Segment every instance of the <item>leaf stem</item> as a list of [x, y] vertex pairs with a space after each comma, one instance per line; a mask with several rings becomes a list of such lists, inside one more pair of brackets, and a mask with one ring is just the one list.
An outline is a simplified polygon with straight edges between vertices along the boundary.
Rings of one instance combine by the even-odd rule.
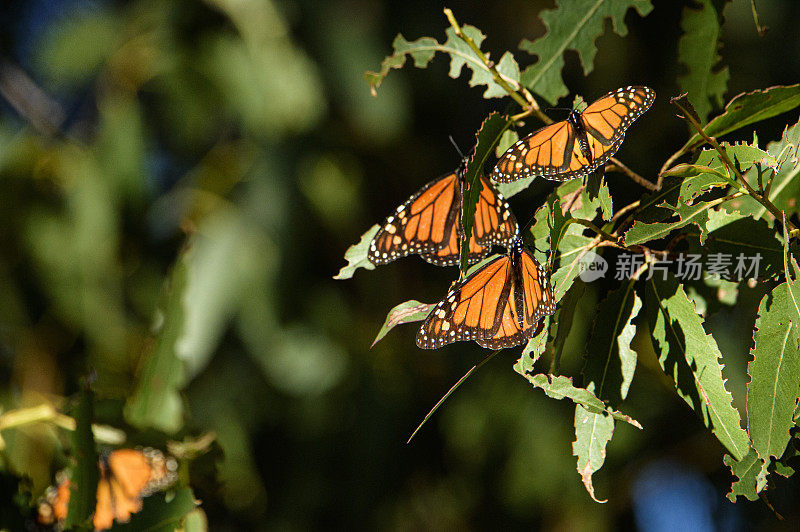
[[654, 184], [635, 172], [625, 165], [615, 157], [611, 157], [609, 161], [613, 164], [609, 169], [610, 171], [617, 170], [622, 173], [641, 186], [651, 191], [656, 191], [661, 186], [658, 184]]
[[436, 403], [413, 432], [406, 443], [408, 444], [422, 427], [451, 394], [468, 378], [476, 371], [500, 352], [503, 349], [499, 349], [492, 352], [483, 359], [482, 361], [475, 365], [451, 387], [445, 395]]
[[590, 221], [579, 218], [571, 218], [569, 222], [578, 224], [586, 227], [590, 229], [603, 239], [616, 243], [618, 240], [618, 238], [604, 231], [596, 226]]
[[515, 115], [512, 119], [516, 120], [530, 114], [535, 114], [540, 118], [544, 117], [545, 119], [550, 120], [541, 111], [535, 100], [529, 91], [515, 81], [508, 78], [499, 73], [494, 62], [484, 53], [473, 39], [464, 34], [452, 11], [448, 8], [444, 8], [443, 11], [454, 31], [457, 36], [468, 45], [481, 61], [486, 69], [490, 72], [495, 82], [502, 88], [523, 108], [524, 112], [519, 115]]

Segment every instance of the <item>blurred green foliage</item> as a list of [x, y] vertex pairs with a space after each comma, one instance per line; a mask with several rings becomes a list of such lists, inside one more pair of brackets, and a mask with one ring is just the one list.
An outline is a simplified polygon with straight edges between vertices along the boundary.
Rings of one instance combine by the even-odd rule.
[[[441, 5], [430, 2], [213, 0], [203, 2], [136, 0], [93, 3], [49, 20], [46, 30], [30, 38], [22, 24], [25, 6], [2, 17], [0, 50], [0, 183], [3, 191], [0, 231], [0, 415], [0, 455], [0, 526], [15, 530], [30, 522], [39, 498], [61, 468], [73, 464], [71, 411], [84, 377], [92, 375], [95, 394], [94, 439], [100, 448], [184, 442], [214, 432], [212, 449], [183, 466], [168, 517], [161, 494], [148, 500], [141, 519], [162, 516], [169, 527], [193, 508], [192, 495], [203, 504], [185, 520], [185, 530], [348, 528], [412, 529], [531, 528], [605, 531], [633, 523], [634, 479], [645, 464], [665, 456], [689, 465], [712, 481], [721, 499], [731, 483], [720, 446], [675, 393], [645, 342], [639, 340], [639, 369], [626, 403], [646, 432], [619, 424], [603, 468], [593, 480], [604, 505], [593, 504], [577, 477], [572, 449], [574, 406], [550, 400], [511, 370], [516, 357], [500, 354], [466, 382], [408, 447], [403, 443], [430, 407], [483, 353], [469, 344], [423, 353], [413, 347], [413, 327], [400, 328], [368, 350], [389, 309], [408, 298], [432, 301], [453, 278], [413, 258], [342, 282], [330, 279], [342, 265], [342, 251], [419, 185], [455, 167], [457, 160], [446, 135], [466, 146], [487, 114], [502, 104], [481, 100], [484, 88], [448, 78], [446, 64], [434, 60], [430, 69], [391, 74], [373, 99], [361, 73], [380, 64], [395, 34], [442, 35]], [[629, 83], [646, 83], [664, 95], [677, 94], [675, 53], [682, 5], [660, 7], [663, 16], [627, 16], [627, 38], [608, 32], [598, 39], [593, 71], [585, 76], [575, 56], [566, 54], [563, 80], [572, 92], [596, 95]], [[773, 30], [757, 39], [747, 2], [733, 2], [724, 12], [722, 62], [730, 60], [728, 94], [798, 80], [800, 48], [785, 38], [800, 13], [790, 2], [764, 6], [760, 19]], [[763, 292], [741, 285], [736, 307], [709, 300], [708, 327], [719, 340], [734, 397], [743, 397], [751, 320]], [[549, 1], [453, 4], [463, 22], [476, 23], [489, 37], [485, 44], [500, 53], [545, 31], [537, 17]], [[625, 161], [644, 175], [655, 175], [661, 162], [685, 141], [685, 127], [664, 104], [651, 110], [652, 121], [626, 140]], [[598, 294], [588, 285], [563, 348], [562, 371], [578, 373]], [[799, 522], [796, 480], [786, 481], [770, 500], [791, 524]], [[524, 222], [543, 201], [551, 185], [536, 182], [514, 202], [516, 216]], [[763, 504], [739, 504], [739, 519], [769, 527], [775, 518]], [[609, 180], [616, 199], [640, 196], [628, 182]], [[765, 139], [778, 140], [786, 120], [776, 120], [759, 129]]]

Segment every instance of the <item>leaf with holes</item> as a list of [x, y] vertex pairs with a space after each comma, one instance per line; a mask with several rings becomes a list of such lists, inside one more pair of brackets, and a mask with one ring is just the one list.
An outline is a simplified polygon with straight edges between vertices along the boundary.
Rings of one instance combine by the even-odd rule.
[[[377, 89], [392, 69], [400, 69], [405, 65], [407, 57], [412, 57], [417, 68], [426, 68], [437, 52], [448, 54], [451, 58], [449, 76], [455, 79], [459, 77], [464, 66], [472, 71], [472, 76], [469, 81], [470, 86], [486, 85], [487, 89], [484, 93], [484, 98], [504, 97], [508, 93], [495, 82], [491, 72], [476, 53], [460, 38], [455, 34], [455, 30], [451, 27], [446, 30], [447, 38], [443, 44], [430, 37], [423, 37], [414, 41], [409, 41], [399, 34], [393, 42], [393, 53], [385, 58], [378, 72], [367, 71], [364, 75], [373, 95], [377, 95]], [[503, 79], [513, 86], [518, 86], [520, 74], [518, 65], [512, 54], [505, 52], [495, 67]], [[469, 25], [463, 25], [462, 32], [469, 37], [480, 47], [485, 37], [479, 29]], [[485, 53], [488, 59], [489, 54]]]
[[702, 318], [696, 313], [692, 302], [674, 277], [670, 274], [666, 282], [654, 277], [647, 282], [645, 309], [654, 349], [663, 370], [675, 383], [678, 394], [702, 419], [705, 424], [734, 458], [740, 459], [747, 454], [749, 447], [749, 437], [741, 427], [740, 415], [732, 404], [732, 396], [725, 386], [722, 374], [721, 354], [715, 340], [704, 331]]
[[758, 499], [758, 494], [766, 487], [767, 463], [762, 460], [758, 455], [755, 450], [751, 448], [748, 453], [738, 461], [731, 456], [726, 454], [723, 460], [724, 464], [730, 467], [732, 474], [738, 478], [731, 483], [731, 491], [727, 494], [727, 498], [735, 503], [738, 496], [743, 496], [749, 500], [754, 501]]
[[[766, 171], [762, 168], [762, 174], [768, 174], [762, 178], [764, 186], [771, 181], [768, 192], [768, 198], [780, 211], [786, 211], [787, 216], [791, 213], [800, 213], [800, 161], [798, 157], [798, 152], [800, 145], [800, 121], [794, 125], [785, 129], [780, 140], [767, 144], [767, 151], [776, 161], [776, 169]], [[747, 196], [742, 198], [736, 210], [756, 218], [771, 217], [764, 205]], [[753, 167], [745, 174], [748, 180], [756, 189], [758, 186], [758, 176], [759, 168]]]
[[350, 246], [346, 252], [344, 257], [349, 263], [342, 267], [337, 275], [332, 278], [340, 280], [351, 279], [358, 268], [363, 268], [367, 270], [371, 270], [375, 269], [375, 265], [370, 262], [368, 258], [369, 247], [371, 242], [380, 229], [379, 225], [375, 224], [366, 232], [362, 236], [358, 244]]
[[532, 372], [535, 364], [544, 352], [546, 347], [549, 333], [549, 329], [551, 321], [551, 316], [544, 316], [542, 321], [541, 330], [527, 342], [520, 357], [513, 367], [515, 371], [523, 376]]
[[608, 501], [598, 499], [595, 494], [591, 476], [602, 467], [606, 456], [606, 447], [613, 435], [614, 429], [614, 419], [610, 416], [602, 414], [591, 413], [580, 405], [576, 405], [574, 423], [576, 438], [573, 444], [573, 456], [577, 456], [577, 470], [587, 491], [594, 501], [603, 503]]
[[570, 49], [576, 51], [581, 60], [584, 73], [588, 75], [593, 69], [593, 62], [597, 49], [594, 41], [603, 34], [606, 18], [610, 19], [614, 30], [619, 36], [626, 36], [627, 30], [624, 19], [629, 9], [634, 8], [640, 16], [645, 16], [653, 9], [649, 0], [592, 0], [588, 2], [580, 0], [560, 0], [554, 9], [541, 12], [540, 18], [547, 29], [547, 33], [533, 42], [525, 39], [520, 45], [521, 49], [540, 58], [537, 62], [525, 69], [521, 76], [523, 84], [552, 104], [569, 92], [563, 80], [561, 72], [564, 66], [564, 53]]
[[[532, 375], [528, 373], [522, 375], [536, 388], [542, 389], [547, 396], [559, 400], [566, 398], [581, 406], [591, 413], [596, 414], [606, 414], [618, 420], [623, 421], [641, 430], [641, 424], [631, 417], [605, 405], [590, 389], [575, 387], [571, 378], [562, 375], [558, 376], [546, 374], [538, 374]], [[515, 370], [520, 371], [515, 365]]]
[[753, 358], [748, 365], [749, 382], [747, 388], [748, 432], [758, 456], [769, 463], [770, 457], [781, 458], [791, 437], [790, 431], [795, 425], [793, 417], [800, 399], [800, 321], [800, 271], [794, 270], [794, 280], [789, 271], [785, 271], [786, 281], [777, 286], [761, 300], [754, 335], [754, 345], [750, 352]]

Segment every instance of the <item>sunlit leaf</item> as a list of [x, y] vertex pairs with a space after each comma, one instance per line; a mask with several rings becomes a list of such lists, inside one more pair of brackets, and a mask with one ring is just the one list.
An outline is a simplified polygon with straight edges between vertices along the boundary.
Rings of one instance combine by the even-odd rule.
[[[704, 129], [707, 135], [717, 137], [724, 135], [746, 126], [772, 117], [791, 110], [800, 105], [800, 84], [785, 86], [777, 86], [740, 94], [733, 98], [725, 108], [724, 112], [709, 122]], [[704, 141], [699, 134], [694, 134], [681, 149], [680, 152], [684, 153], [702, 144]]]
[[583, 407], [589, 412], [595, 414], [606, 414], [618, 420], [628, 423], [637, 428], [642, 428], [638, 421], [625, 414], [608, 407], [588, 389], [574, 386], [571, 378], [562, 375], [558, 376], [546, 374], [537, 374], [533, 375], [529, 373], [522, 375], [536, 388], [542, 389], [548, 397], [560, 400], [566, 398]]
[[[771, 169], [762, 168], [764, 187], [771, 180], [768, 197], [778, 209], [786, 212], [787, 216], [791, 213], [800, 213], [800, 167], [798, 156], [798, 148], [800, 144], [800, 122], [785, 129], [780, 140], [767, 144], [767, 151], [777, 162], [777, 167], [773, 177]], [[737, 208], [740, 212], [751, 214], [754, 218], [771, 217], [765, 206], [750, 197], [742, 197]], [[758, 168], [751, 168], [746, 176], [753, 187], [758, 187]]]
[[359, 267], [368, 270], [372, 270], [376, 267], [369, 261], [368, 256], [369, 246], [371, 242], [380, 229], [379, 225], [375, 224], [366, 232], [362, 236], [358, 244], [349, 247], [345, 254], [345, 258], [349, 263], [340, 269], [339, 273], [332, 278], [342, 280], [351, 278]]
[[679, 219], [673, 222], [657, 222], [652, 224], [636, 221], [631, 228], [626, 231], [624, 239], [625, 246], [631, 246], [666, 237], [673, 231], [691, 224], [697, 225], [701, 232], [701, 244], [705, 239], [707, 232], [706, 223], [709, 218], [709, 209], [715, 206], [716, 202], [698, 202], [693, 205], [680, 204], [675, 211]]
[[737, 477], [731, 485], [731, 490], [727, 495], [728, 499], [735, 503], [738, 496], [743, 496], [749, 500], [753, 501], [758, 499], [758, 493], [762, 491], [766, 486], [767, 464], [759, 457], [755, 450], [751, 448], [748, 453], [738, 461], [729, 455], [725, 454], [724, 461], [725, 465], [729, 466], [733, 475]]
[[601, 216], [604, 221], [610, 221], [613, 214], [613, 209], [612, 198], [602, 171], [596, 171], [589, 176], [587, 180], [586, 192], [589, 198], [597, 201], [600, 207]]
[[678, 43], [678, 59], [687, 67], [687, 74], [678, 78], [681, 91], [687, 93], [702, 120], [706, 119], [713, 106], [718, 108], [722, 106], [724, 93], [727, 87], [729, 72], [727, 67], [718, 67], [721, 28], [723, 20], [721, 11], [725, 3], [716, 3], [711, 0], [701, 0], [691, 6], [683, 8], [681, 26], [683, 33]]
[[691, 301], [686, 295], [681, 285], [670, 275], [667, 281], [661, 281], [655, 276], [647, 282], [645, 309], [656, 354], [664, 372], [675, 382], [678, 394], [702, 419], [705, 424], [735, 459], [740, 459], [747, 454], [749, 443], [748, 435], [741, 427], [740, 413], [732, 406], [732, 396], [725, 386], [722, 374], [721, 354], [715, 340], [704, 331], [702, 318], [697, 314]]
[[772, 457], [779, 458], [783, 456], [791, 436], [790, 431], [795, 425], [793, 417], [800, 399], [800, 321], [800, 271], [796, 268], [797, 263], [792, 261], [795, 272], [785, 271], [786, 281], [777, 286], [764, 296], [759, 306], [758, 317], [755, 324], [754, 345], [751, 351], [752, 359], [748, 365], [749, 382], [747, 389], [748, 432], [758, 456], [768, 464]]
[[529, 340], [523, 349], [522, 354], [513, 367], [516, 372], [523, 376], [532, 372], [535, 364], [544, 352], [546, 348], [552, 316], [545, 316], [542, 320], [542, 327], [541, 331]]
[[[414, 41], [409, 41], [399, 34], [393, 42], [393, 53], [384, 59], [379, 72], [365, 72], [364, 77], [369, 84], [373, 95], [377, 95], [377, 89], [391, 70], [402, 68], [408, 56], [412, 57], [417, 68], [426, 68], [437, 52], [448, 54], [451, 58], [449, 76], [457, 79], [465, 66], [473, 72], [469, 82], [470, 86], [486, 85], [485, 98], [501, 97], [507, 94], [505, 90], [495, 82], [490, 71], [476, 53], [460, 38], [455, 33], [454, 28], [450, 27], [446, 31], [447, 38], [443, 44], [430, 37], [423, 37]], [[496, 67], [501, 76], [515, 85], [519, 80], [519, 68], [513, 56], [507, 51], [501, 58]], [[480, 47], [486, 36], [473, 26], [462, 25], [462, 32], [469, 37]]]
[[602, 414], [591, 413], [580, 405], [576, 405], [574, 423], [576, 439], [573, 443], [573, 455], [577, 457], [577, 470], [588, 493], [597, 502], [603, 503], [607, 501], [596, 498], [591, 476], [601, 468], [605, 460], [607, 445], [614, 433], [614, 419], [610, 416]]
[[437, 303], [426, 304], [415, 300], [410, 300], [395, 306], [388, 314], [384, 323], [373, 342], [372, 347], [397, 325], [419, 321], [426, 319], [431, 310]]
[[594, 42], [603, 34], [607, 17], [611, 21], [612, 27], [617, 34], [624, 37], [627, 33], [625, 17], [629, 9], [635, 8], [640, 16], [645, 16], [653, 9], [649, 0], [593, 0], [587, 3], [579, 0], [560, 0], [554, 9], [541, 12], [539, 17], [547, 29], [547, 33], [534, 41], [524, 40], [520, 45], [520, 49], [539, 57], [538, 61], [524, 70], [521, 76], [523, 84], [552, 104], [569, 93], [561, 74], [564, 64], [564, 53], [568, 50], [576, 51], [581, 61], [584, 74], [588, 75], [593, 69], [593, 62], [597, 50]]

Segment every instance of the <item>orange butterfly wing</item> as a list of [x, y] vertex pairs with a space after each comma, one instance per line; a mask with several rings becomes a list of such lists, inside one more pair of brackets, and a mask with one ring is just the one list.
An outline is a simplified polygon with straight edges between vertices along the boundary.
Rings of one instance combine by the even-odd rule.
[[527, 177], [537, 177], [541, 176], [551, 179], [558, 179], [557, 175], [567, 170], [570, 164], [573, 148], [577, 146], [575, 128], [567, 121], [560, 121], [540, 129], [515, 143], [500, 159], [491, 174], [491, 178], [498, 182], [510, 182]]
[[[493, 243], [508, 247], [515, 239], [519, 231], [517, 222], [502, 194], [497, 191], [485, 177], [481, 176], [480, 180], [482, 187], [477, 203], [469, 247], [469, 263], [474, 263], [484, 258], [489, 252]], [[461, 221], [461, 205], [459, 205], [451, 231], [448, 244], [435, 253], [420, 255], [427, 261], [442, 266], [446, 266], [458, 264], [460, 260], [460, 244], [463, 234], [463, 229]]]
[[[174, 459], [166, 458], [162, 452], [147, 448], [142, 450], [122, 449], [114, 451], [99, 463], [99, 476], [96, 497], [97, 501], [93, 518], [93, 527], [98, 530], [112, 528], [114, 521], [127, 522], [132, 514], [141, 510], [143, 497], [172, 483], [176, 479]], [[68, 506], [70, 498], [70, 482], [68, 478], [58, 483], [58, 488], [50, 488], [44, 501], [39, 504], [38, 522], [47, 525], [58, 524], [62, 525], [67, 516]]]
[[546, 269], [538, 264], [529, 251], [522, 249], [519, 239], [510, 254], [499, 256], [487, 263], [450, 291], [432, 311], [419, 330], [416, 341], [421, 348], [437, 348], [456, 341], [474, 340], [483, 347], [494, 349], [518, 345], [532, 336], [540, 318], [556, 311]]
[[459, 178], [455, 172], [427, 184], [398, 208], [395, 213], [389, 216], [370, 244], [368, 258], [374, 265], [381, 265], [414, 253], [433, 254], [449, 242], [457, 210], [452, 207], [461, 204]]
[[[458, 264], [460, 256], [460, 244], [463, 233], [461, 221], [462, 207], [462, 182], [457, 171], [427, 184], [389, 216], [370, 244], [368, 258], [374, 265], [381, 265], [414, 253], [420, 254], [423, 259], [436, 265], [443, 266]], [[486, 256], [494, 243], [503, 244], [513, 241], [518, 232], [517, 223], [506, 201], [485, 177], [481, 177], [482, 190], [476, 205], [475, 224], [470, 242], [469, 262], [474, 263]]]
[[651, 106], [655, 99], [655, 90], [642, 86], [630, 86], [613, 91], [592, 103], [573, 120], [585, 129], [587, 146], [591, 159], [581, 149], [578, 133], [569, 120], [547, 126], [520, 140], [501, 157], [490, 177], [500, 182], [510, 182], [526, 177], [542, 177], [552, 180], [561, 181], [589, 175], [608, 161], [621, 146], [627, 128]]
[[421, 327], [416, 338], [417, 346], [428, 349], [437, 348], [455, 341], [482, 339], [491, 332], [495, 324], [497, 315], [503, 311], [501, 307], [508, 295], [508, 280], [511, 274], [511, 261], [508, 256], [498, 256], [480, 268], [448, 293], [446, 297], [433, 309]]
[[98, 484], [97, 505], [93, 522], [95, 528], [100, 530], [111, 527], [114, 521], [127, 522], [132, 514], [142, 510], [142, 498], [172, 482], [176, 476], [170, 469], [169, 462], [161, 452], [151, 449], [138, 450], [130, 449], [119, 449], [110, 454], [105, 463], [101, 463], [101, 477]]

